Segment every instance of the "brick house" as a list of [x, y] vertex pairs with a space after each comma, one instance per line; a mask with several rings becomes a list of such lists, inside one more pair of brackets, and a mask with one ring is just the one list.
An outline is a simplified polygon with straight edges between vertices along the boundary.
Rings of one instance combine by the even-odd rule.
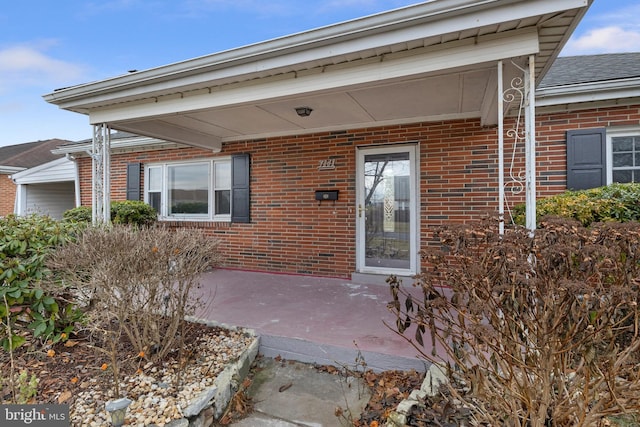
[[65, 210], [75, 207], [75, 185], [76, 179], [75, 164], [60, 154], [52, 154], [53, 149], [70, 141], [55, 139], [51, 139], [0, 147], [0, 216], [5, 216], [13, 213], [23, 215], [35, 212], [49, 215], [54, 218], [60, 218]]
[[[603, 62], [601, 57], [555, 58], [591, 2], [579, 0], [476, 1], [442, 0], [420, 4], [279, 39], [90, 84], [62, 89], [45, 96], [46, 100], [70, 111], [88, 114], [95, 131], [93, 140], [58, 147], [57, 153], [73, 154], [79, 167], [81, 202], [99, 212], [108, 200], [141, 199], [155, 207], [164, 225], [196, 227], [222, 240], [226, 266], [265, 271], [361, 278], [385, 278], [388, 274], [411, 275], [419, 271], [419, 249], [430, 242], [432, 227], [451, 221], [467, 221], [489, 212], [499, 212], [508, 221], [509, 206], [526, 200], [530, 210], [536, 198], [566, 190], [568, 180], [577, 188], [623, 178], [629, 157], [627, 137], [640, 129], [639, 74], [615, 75], [570, 79], [577, 66], [572, 61]], [[608, 165], [612, 149], [627, 155]], [[617, 58], [626, 64], [638, 60], [624, 55]]]

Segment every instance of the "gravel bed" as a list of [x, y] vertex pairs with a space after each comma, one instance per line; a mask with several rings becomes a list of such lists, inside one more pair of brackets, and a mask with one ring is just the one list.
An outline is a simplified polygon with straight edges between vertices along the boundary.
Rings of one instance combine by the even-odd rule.
[[[217, 335], [202, 335], [189, 345], [193, 356], [182, 369], [178, 361], [166, 362], [159, 366], [148, 363], [142, 366], [135, 374], [124, 377], [120, 384], [121, 397], [127, 397], [133, 401], [128, 409], [126, 424], [132, 426], [147, 426], [153, 424], [162, 427], [173, 420], [183, 418], [182, 410], [205, 389], [211, 387], [219, 373], [231, 362], [237, 359], [240, 355], [253, 341], [254, 337], [240, 330], [236, 331], [217, 329]], [[98, 379], [92, 378], [80, 386], [81, 391], [75, 396], [70, 408], [72, 426], [93, 427], [110, 425], [104, 404], [115, 397], [113, 388], [100, 388]]]

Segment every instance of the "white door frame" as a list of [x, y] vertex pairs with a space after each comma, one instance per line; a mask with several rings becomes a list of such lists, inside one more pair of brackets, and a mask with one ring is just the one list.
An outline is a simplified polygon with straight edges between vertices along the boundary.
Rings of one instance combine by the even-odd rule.
[[[369, 147], [365, 146], [357, 147], [356, 166], [356, 205], [355, 209], [356, 215], [356, 269], [357, 273], [386, 275], [411, 276], [417, 274], [419, 263], [418, 253], [419, 249], [419, 217], [418, 213], [419, 199], [419, 147], [417, 143], [409, 143]], [[391, 153], [408, 152], [410, 167], [410, 193], [411, 197], [409, 206], [410, 214], [409, 242], [410, 248], [410, 265], [409, 269], [365, 266], [365, 212], [364, 204], [365, 199], [364, 184], [364, 161], [366, 155]]]

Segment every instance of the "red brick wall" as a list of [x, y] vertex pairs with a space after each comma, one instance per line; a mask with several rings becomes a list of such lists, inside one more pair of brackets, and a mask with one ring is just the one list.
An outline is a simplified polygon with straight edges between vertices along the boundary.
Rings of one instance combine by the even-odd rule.
[[541, 114], [537, 116], [537, 157], [538, 197], [543, 197], [558, 193], [566, 190], [566, 130], [623, 126], [640, 126], [640, 105], [635, 105], [584, 110], [567, 113]]
[[[477, 119], [364, 129], [224, 144], [221, 155], [251, 153], [251, 224], [208, 223], [191, 222], [185, 225], [198, 227], [207, 233], [221, 238], [227, 266], [248, 269], [348, 277], [355, 269], [355, 174], [357, 146], [411, 142], [420, 142], [420, 202], [421, 238], [423, 242], [429, 241], [432, 227], [448, 222], [461, 222], [477, 219], [485, 213], [497, 211], [498, 180], [497, 161], [497, 130], [481, 128]], [[566, 187], [566, 131], [571, 129], [623, 125], [640, 125], [640, 106], [583, 111], [561, 114], [539, 115], [537, 136], [538, 150], [538, 196], [545, 196], [564, 191]], [[191, 148], [112, 155], [112, 200], [125, 200], [126, 163], [180, 160], [215, 156], [211, 152]], [[82, 205], [91, 204], [89, 159], [80, 159]], [[318, 203], [313, 196], [316, 189], [338, 189], [339, 201]], [[319, 161], [335, 159], [335, 170], [317, 171]], [[517, 151], [515, 173], [524, 168], [523, 149]], [[506, 140], [507, 171], [511, 160], [512, 141]], [[524, 194], [510, 197], [510, 204], [522, 202]]]
[[14, 212], [15, 199], [16, 191], [16, 186], [13, 182], [9, 177], [9, 175], [4, 174], [0, 174], [0, 216], [6, 216]]

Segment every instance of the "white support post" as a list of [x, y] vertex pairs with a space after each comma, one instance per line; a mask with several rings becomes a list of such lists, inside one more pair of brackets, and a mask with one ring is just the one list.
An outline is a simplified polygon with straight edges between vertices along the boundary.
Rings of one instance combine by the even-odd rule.
[[106, 224], [110, 222], [110, 130], [106, 124], [98, 124], [93, 126], [93, 131], [92, 150], [90, 154], [92, 159], [92, 220], [94, 224], [102, 223]]
[[504, 99], [503, 94], [504, 90], [503, 85], [503, 62], [498, 60], [497, 70], [498, 80], [497, 84], [498, 96], [498, 171], [499, 201], [498, 211], [499, 221], [499, 234], [504, 235], [505, 186], [504, 177]]
[[75, 176], [74, 180], [75, 196], [75, 203], [74, 207], [80, 207], [81, 205], [81, 190], [79, 174], [79, 169], [78, 162], [72, 157], [68, 155], [67, 155], [69, 159], [73, 160], [74, 164]]
[[528, 69], [525, 70], [525, 89], [524, 93], [525, 97], [525, 128], [526, 132], [525, 141], [526, 147], [525, 151], [526, 161], [526, 227], [532, 235], [536, 228], [536, 150], [535, 127], [535, 60], [533, 54], [529, 58]]
[[111, 204], [110, 195], [110, 141], [111, 143], [110, 134], [110, 128], [105, 124], [103, 127], [104, 134], [103, 135], [103, 197], [103, 217], [102, 222], [106, 224], [110, 223], [111, 210], [110, 208]]
[[102, 158], [101, 154], [102, 142], [102, 137], [101, 126], [97, 125], [93, 125], [93, 131], [92, 148], [90, 153], [92, 160], [92, 222], [95, 226], [102, 217], [102, 204], [103, 200], [102, 195]]
[[14, 202], [14, 214], [19, 216], [23, 216], [27, 214], [26, 205], [26, 186], [23, 184], [16, 184], [16, 190]]

